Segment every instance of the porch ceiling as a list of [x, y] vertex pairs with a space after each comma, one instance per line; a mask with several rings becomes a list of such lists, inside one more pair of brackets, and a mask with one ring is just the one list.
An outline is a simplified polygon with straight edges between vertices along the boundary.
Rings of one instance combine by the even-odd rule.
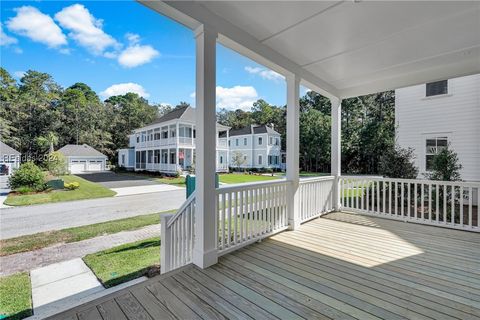
[[194, 1], [144, 1], [146, 5], [192, 28], [204, 24], [212, 26], [221, 32], [220, 42], [281, 73], [295, 72], [314, 90], [322, 89], [335, 96], [347, 97], [480, 72], [480, 2], [467, 2], [449, 1], [401, 2], [337, 1], [333, 2], [263, 1]]

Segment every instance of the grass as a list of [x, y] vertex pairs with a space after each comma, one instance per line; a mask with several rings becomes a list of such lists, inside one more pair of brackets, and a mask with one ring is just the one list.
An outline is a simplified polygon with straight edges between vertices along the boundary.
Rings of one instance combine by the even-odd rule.
[[78, 182], [81, 186], [75, 190], [57, 190], [33, 194], [26, 194], [22, 195], [16, 194], [10, 194], [4, 203], [11, 206], [20, 206], [68, 201], [108, 197], [114, 196], [115, 192], [99, 184], [91, 182], [74, 175], [68, 175], [59, 177], [65, 181], [65, 183]]
[[186, 186], [185, 181], [186, 180], [185, 177], [164, 177], [162, 178], [156, 178], [155, 180], [162, 183], [173, 185], [181, 187], [185, 187]]
[[123, 231], [134, 230], [146, 226], [160, 223], [160, 214], [165, 213], [172, 213], [175, 211], [166, 211], [164, 212], [151, 214], [132, 217], [84, 226], [65, 229], [54, 231], [37, 233], [32, 235], [27, 235], [0, 241], [0, 256], [2, 256], [39, 249], [59, 243], [66, 243], [75, 242], [96, 237], [98, 236], [116, 233]]
[[116, 285], [139, 277], [145, 275], [152, 276], [159, 273], [160, 257], [160, 237], [155, 237], [119, 246], [92, 254], [86, 256], [82, 259], [92, 270], [105, 287], [111, 287]]
[[252, 175], [244, 174], [220, 174], [219, 176], [219, 180], [221, 183], [230, 184], [246, 183], [273, 180], [279, 179], [279, 177], [275, 176]]
[[9, 276], [1, 277], [0, 280], [0, 319], [22, 319], [31, 315], [32, 315], [31, 287], [29, 273], [18, 273]]
[[325, 176], [329, 176], [330, 174], [330, 173], [312, 172], [305, 171], [301, 171], [299, 174], [300, 177], [312, 177]]

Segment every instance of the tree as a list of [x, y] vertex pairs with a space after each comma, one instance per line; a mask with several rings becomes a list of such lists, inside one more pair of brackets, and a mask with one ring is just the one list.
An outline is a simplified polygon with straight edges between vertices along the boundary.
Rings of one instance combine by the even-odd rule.
[[459, 162], [458, 155], [451, 149], [449, 145], [433, 157], [432, 164], [431, 172], [425, 174], [426, 178], [430, 180], [453, 181], [460, 181], [461, 179], [460, 171], [463, 166]]
[[402, 148], [397, 145], [392, 149], [388, 149], [384, 151], [380, 159], [379, 168], [379, 172], [380, 174], [390, 178], [416, 179], [418, 172], [418, 168], [415, 166], [413, 161], [415, 157], [414, 154], [414, 150], [411, 148]]
[[58, 151], [54, 151], [50, 153], [49, 154], [45, 163], [46, 168], [52, 175], [56, 176], [65, 175], [68, 171], [67, 165], [67, 161], [64, 155]]
[[240, 169], [240, 167], [246, 163], [246, 161], [242, 153], [238, 151], [235, 151], [232, 155], [232, 160], [231, 160], [233, 165], [239, 169]]
[[48, 152], [50, 153], [54, 152], [54, 147], [58, 144], [59, 140], [57, 134], [51, 131], [44, 136], [37, 137], [37, 143], [41, 148], [46, 149], [48, 148]]

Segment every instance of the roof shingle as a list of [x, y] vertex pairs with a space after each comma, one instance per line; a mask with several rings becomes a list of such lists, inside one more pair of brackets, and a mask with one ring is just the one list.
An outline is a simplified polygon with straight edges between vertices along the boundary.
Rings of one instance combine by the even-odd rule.
[[82, 157], [105, 157], [106, 159], [106, 156], [97, 150], [87, 144], [79, 145], [68, 144], [58, 150], [58, 152], [62, 153], [64, 156], [69, 157], [73, 157], [77, 156]]

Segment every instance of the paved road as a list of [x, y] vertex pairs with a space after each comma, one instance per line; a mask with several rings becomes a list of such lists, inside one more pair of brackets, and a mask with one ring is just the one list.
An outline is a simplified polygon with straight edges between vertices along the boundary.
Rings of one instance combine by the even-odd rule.
[[144, 186], [157, 185], [162, 184], [159, 182], [141, 175], [129, 174], [116, 173], [108, 171], [106, 172], [90, 173], [80, 174], [76, 174], [79, 176], [94, 183], [98, 183], [108, 188], [118, 188], [129, 187]]
[[0, 211], [0, 239], [4, 239], [46, 231], [55, 230], [107, 221], [179, 208], [185, 199], [185, 189], [180, 190], [159, 192], [118, 197], [106, 198], [58, 203], [2, 209]]

